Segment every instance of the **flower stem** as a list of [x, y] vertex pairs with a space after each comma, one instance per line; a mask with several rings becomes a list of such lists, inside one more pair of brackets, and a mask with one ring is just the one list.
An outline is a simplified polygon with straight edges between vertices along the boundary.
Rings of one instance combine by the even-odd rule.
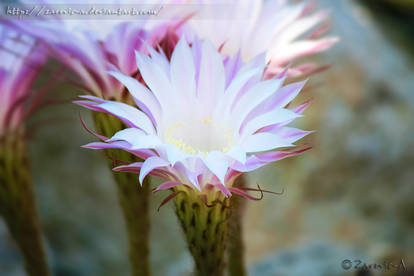
[[[228, 259], [228, 267], [227, 271], [229, 276], [242, 276], [247, 275], [244, 253], [243, 232], [243, 224], [242, 220], [243, 216], [243, 213], [245, 209], [246, 201], [244, 198], [237, 196], [233, 196], [230, 200], [232, 208], [231, 214], [229, 218], [228, 243], [227, 255]], [[234, 186], [237, 187], [245, 187], [246, 185], [244, 176], [242, 175], [235, 181]]]
[[[118, 196], [125, 221], [128, 236], [129, 248], [129, 257], [133, 276], [146, 276], [150, 275], [149, 248], [150, 223], [149, 208], [150, 184], [150, 177], [146, 178], [142, 186], [139, 185], [137, 175], [120, 172], [116, 172], [112, 171], [116, 182]], [[106, 136], [111, 136], [118, 131], [125, 127], [119, 119], [103, 113], [94, 113], [94, 119], [96, 128], [99, 133]], [[109, 157], [128, 162], [136, 162], [140, 161], [138, 158], [123, 150], [104, 150]], [[113, 169], [113, 162], [108, 159], [110, 168]]]
[[0, 139], [0, 214], [4, 219], [11, 235], [16, 242], [23, 256], [24, 264], [28, 275], [33, 276], [45, 276], [49, 275], [43, 243], [33, 188], [31, 180], [30, 168], [27, 148], [25, 144], [23, 131], [19, 131], [6, 133]]
[[224, 272], [224, 259], [225, 241], [227, 229], [227, 220], [229, 213], [228, 201], [220, 192], [216, 192], [212, 202], [217, 201], [222, 201], [209, 208], [196, 192], [185, 190], [179, 190], [181, 191], [175, 198], [176, 213], [183, 229], [190, 252], [194, 259], [195, 263], [197, 276], [221, 276]]

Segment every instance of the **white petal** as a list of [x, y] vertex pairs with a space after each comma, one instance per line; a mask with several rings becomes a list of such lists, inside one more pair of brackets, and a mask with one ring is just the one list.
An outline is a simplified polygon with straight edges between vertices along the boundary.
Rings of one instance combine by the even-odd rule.
[[174, 168], [196, 188], [200, 191], [202, 190], [198, 181], [198, 176], [199, 174], [200, 173], [191, 171], [186, 164], [188, 162], [182, 161], [181, 162], [177, 162], [174, 166]]
[[302, 116], [290, 110], [282, 108], [278, 108], [264, 114], [258, 116], [246, 123], [242, 129], [242, 135], [248, 135], [252, 134], [261, 128], [271, 125], [291, 120]]
[[162, 109], [164, 110], [168, 104], [167, 101], [171, 95], [168, 95], [171, 89], [171, 85], [169, 79], [169, 78], [161, 68], [147, 56], [141, 53], [136, 51], [136, 59], [139, 70], [143, 79], [148, 86], [154, 94], [160, 104]]
[[262, 73], [264, 71], [265, 67], [265, 58], [266, 54], [264, 53], [260, 53], [262, 54], [259, 54], [244, 65], [240, 68], [239, 73], [240, 74], [241, 74], [254, 69], [261, 69]]
[[143, 41], [143, 42], [151, 56], [151, 58], [154, 62], [158, 64], [160, 68], [164, 71], [165, 75], [169, 76], [168, 75], [170, 70], [170, 63], [169, 63], [167, 58], [166, 58], [165, 54], [161, 54], [154, 50], [147, 42]]
[[165, 149], [169, 162], [174, 166], [175, 164], [176, 163], [184, 160], [189, 157], [188, 156], [188, 155], [184, 153], [179, 149], [175, 146], [170, 144], [165, 144], [163, 148]]
[[139, 181], [141, 184], [142, 185], [143, 180], [147, 174], [151, 172], [153, 170], [160, 167], [164, 167], [169, 165], [169, 163], [160, 157], [154, 156], [147, 159], [146, 159], [141, 168], [139, 177]]
[[277, 40], [282, 41], [285, 43], [290, 43], [309, 30], [326, 19], [327, 17], [327, 13], [323, 11], [312, 15], [302, 18], [296, 20], [281, 32], [279, 34], [277, 38]]
[[160, 122], [160, 118], [161, 112], [160, 105], [159, 103], [152, 93], [137, 80], [131, 77], [125, 75], [119, 72], [112, 71], [108, 73], [110, 74], [121, 82], [128, 90], [133, 97], [138, 107], [140, 107], [144, 112], [149, 113], [154, 117], [156, 123]]
[[155, 130], [153, 125], [151, 121], [146, 114], [139, 110], [127, 104], [122, 103], [118, 102], [107, 101], [107, 102], [98, 105], [98, 107], [103, 109], [112, 114], [118, 117], [122, 120], [127, 123], [132, 123], [136, 127], [141, 129], [150, 134], [154, 134]]
[[171, 81], [174, 87], [176, 92], [182, 97], [184, 101], [195, 97], [196, 90], [195, 75], [195, 66], [193, 57], [190, 49], [184, 37], [182, 37], [176, 46], [172, 55], [171, 60], [171, 65], [170, 69], [171, 75]]
[[314, 131], [307, 131], [295, 128], [287, 127], [281, 127], [273, 130], [269, 133], [272, 133], [279, 136], [288, 141], [291, 143], [293, 143], [309, 134], [313, 132]]
[[142, 130], [135, 128], [126, 128], [115, 133], [111, 138], [106, 140], [106, 142], [111, 142], [121, 140], [127, 141], [128, 143], [128, 140], [132, 140], [142, 136], [147, 135]]
[[199, 99], [200, 107], [197, 111], [203, 116], [209, 117], [208, 116], [212, 115], [213, 108], [217, 103], [218, 97], [224, 95], [225, 81], [225, 73], [222, 58], [220, 55], [210, 42], [206, 41], [202, 43], [202, 53], [200, 67], [200, 72], [198, 81], [198, 85], [197, 96]]
[[232, 147], [229, 152], [226, 153], [226, 155], [243, 164], [244, 163], [246, 162], [246, 157], [247, 159], [246, 153], [247, 152], [240, 147], [241, 146], [236, 145]]
[[241, 147], [247, 152], [257, 152], [270, 150], [281, 147], [288, 147], [293, 146], [293, 145], [284, 139], [276, 135], [268, 133], [256, 133], [258, 134], [251, 135], [244, 138], [242, 142]]
[[122, 140], [127, 142], [131, 145], [131, 149], [135, 150], [138, 149], [151, 149], [156, 147], [161, 143], [157, 135], [147, 135], [143, 132], [141, 130], [134, 128], [128, 128], [117, 132], [114, 136], [107, 140], [106, 142], [111, 142], [119, 140]]
[[257, 106], [253, 110], [246, 119], [252, 118], [258, 115], [260, 115], [270, 111], [276, 108], [283, 108], [295, 98], [301, 90], [305, 84], [306, 80], [305, 81], [294, 83], [284, 86], [271, 96]]
[[283, 82], [284, 78], [280, 79], [274, 79], [263, 81], [257, 84], [253, 87], [242, 96], [239, 101], [234, 108], [232, 112], [232, 126], [235, 130], [239, 130], [242, 123], [249, 113], [259, 104], [274, 93], [276, 92]]
[[214, 113], [215, 119], [220, 118], [227, 117], [229, 114], [232, 106], [235, 101], [239, 96], [242, 91], [242, 89], [246, 84], [250, 80], [254, 77], [259, 75], [261, 76], [263, 72], [259, 67], [258, 69], [248, 70], [242, 73], [238, 73], [226, 90], [224, 95], [221, 97], [219, 102], [216, 107]]
[[223, 185], [224, 183], [224, 179], [227, 172], [229, 166], [228, 161], [223, 153], [216, 151], [212, 151], [206, 156], [208, 157], [203, 157], [203, 160], [207, 167], [213, 174], [217, 176], [217, 177]]

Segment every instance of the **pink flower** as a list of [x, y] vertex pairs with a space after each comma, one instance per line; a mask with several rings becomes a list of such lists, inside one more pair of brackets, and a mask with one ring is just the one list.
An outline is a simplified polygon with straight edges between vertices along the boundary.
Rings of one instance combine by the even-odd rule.
[[[181, 21], [172, 19], [166, 20], [107, 20], [99, 19], [71, 20], [57, 17], [52, 19], [30, 20], [2, 20], [5, 24], [10, 25], [18, 31], [37, 39], [45, 45], [53, 57], [68, 67], [80, 78], [81, 82], [74, 80], [75, 84], [87, 90], [90, 94], [107, 98], [121, 99], [124, 86], [105, 72], [110, 70], [118, 71], [131, 76], [137, 73], [137, 68], [134, 59], [134, 50], [146, 51], [143, 41], [153, 46], [181, 25]], [[119, 1], [105, 1], [109, 4], [116, 5]], [[45, 5], [53, 3], [53, 1], [46, 1]], [[176, 1], [170, 0], [171, 4]], [[128, 3], [124, 0], [122, 4]]]
[[[45, 63], [46, 59], [44, 50], [41, 46], [37, 45], [35, 41], [29, 37], [18, 33], [10, 29], [0, 25], [0, 116], [0, 137], [7, 131], [15, 129], [27, 118], [36, 106], [37, 98], [42, 96], [42, 93], [34, 93], [32, 86], [37, 76], [41, 66]], [[27, 104], [30, 100], [31, 104]]]

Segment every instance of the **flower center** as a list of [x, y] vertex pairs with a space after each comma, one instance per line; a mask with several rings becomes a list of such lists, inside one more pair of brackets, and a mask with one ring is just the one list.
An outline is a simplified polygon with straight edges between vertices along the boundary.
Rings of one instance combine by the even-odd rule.
[[201, 153], [206, 155], [211, 151], [217, 150], [218, 151], [225, 152], [229, 151], [233, 144], [233, 138], [230, 129], [227, 129], [209, 118], [205, 119], [191, 120], [187, 122], [175, 122], [168, 127], [165, 133], [165, 138], [167, 142], [174, 145], [184, 152], [190, 154], [196, 154]]

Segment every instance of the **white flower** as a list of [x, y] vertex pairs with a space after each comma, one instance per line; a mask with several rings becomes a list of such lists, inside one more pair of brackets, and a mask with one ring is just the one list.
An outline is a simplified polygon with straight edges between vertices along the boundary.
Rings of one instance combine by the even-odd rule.
[[209, 41], [201, 42], [193, 38], [191, 48], [185, 39], [181, 38], [175, 49], [170, 63], [163, 53], [159, 53], [149, 47], [151, 58], [141, 53], [136, 53], [137, 66], [148, 88], [135, 79], [117, 72], [110, 73], [126, 86], [140, 109], [120, 102], [104, 100], [96, 97], [84, 96], [87, 100], [77, 101], [76, 103], [93, 110], [111, 114], [121, 119], [128, 127], [103, 142], [91, 143], [84, 147], [93, 149], [114, 148], [123, 149], [139, 156], [145, 161], [115, 168], [120, 171], [139, 172], [140, 183], [148, 173], [159, 176], [169, 181], [161, 185], [158, 189], [165, 189], [182, 184], [193, 187], [202, 192], [211, 187], [218, 187], [227, 197], [237, 189], [231, 186], [236, 176], [282, 158], [300, 153], [304, 151], [273, 151], [282, 147], [294, 147], [293, 143], [310, 132], [285, 126], [299, 116], [306, 104], [291, 110], [284, 107], [296, 97], [305, 82], [282, 86], [286, 74], [281, 75], [269, 80], [263, 80], [265, 61], [263, 55], [246, 64], [242, 64], [240, 54], [224, 62], [220, 54]]

